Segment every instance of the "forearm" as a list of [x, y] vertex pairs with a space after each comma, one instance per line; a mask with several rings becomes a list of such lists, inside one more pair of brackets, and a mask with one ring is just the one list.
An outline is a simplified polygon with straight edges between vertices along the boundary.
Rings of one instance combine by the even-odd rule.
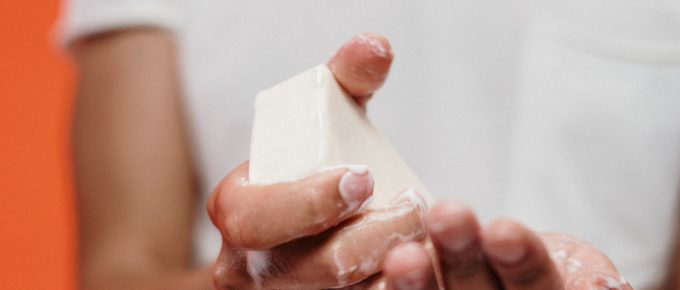
[[149, 28], [140, 28], [94, 36], [75, 45], [74, 50], [79, 71], [79, 80], [74, 118], [73, 149], [80, 227], [81, 285], [86, 289], [169, 289], [168, 285], [181, 285], [180, 289], [203, 289], [186, 287], [189, 282], [198, 287], [209, 285], [210, 279], [194, 273], [189, 273], [191, 265], [191, 231], [195, 200], [195, 189], [190, 156], [184, 132], [177, 76], [176, 56], [173, 38], [168, 32]]

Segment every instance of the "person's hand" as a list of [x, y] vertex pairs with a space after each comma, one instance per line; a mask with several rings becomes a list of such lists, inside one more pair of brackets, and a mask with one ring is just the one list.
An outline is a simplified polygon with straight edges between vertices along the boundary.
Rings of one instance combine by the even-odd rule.
[[[445, 202], [436, 205], [428, 212], [425, 218], [426, 226], [433, 242], [445, 289], [468, 290], [570, 290], [611, 289], [632, 290], [631, 286], [623, 279], [609, 259], [601, 252], [594, 247], [576, 239], [562, 234], [537, 234], [518, 223], [508, 219], [498, 219], [482, 229], [471, 210], [461, 204], [453, 202]], [[428, 252], [420, 243], [407, 243], [394, 248], [385, 259], [384, 274], [389, 289], [437, 289], [436, 275]]]
[[420, 241], [426, 236], [422, 223], [423, 210], [407, 194], [393, 203], [392, 207], [358, 212], [363, 202], [369, 198], [373, 189], [372, 179], [368, 171], [343, 168], [327, 171], [299, 181], [269, 185], [249, 185], [247, 181], [248, 163], [244, 163], [223, 180], [209, 200], [208, 208], [212, 221], [223, 235], [223, 245], [214, 269], [214, 281], [218, 289], [316, 289], [342, 286], [356, 283], [379, 271], [382, 259], [392, 247], [406, 241]]
[[[407, 195], [397, 199], [390, 207], [372, 210], [360, 210], [362, 205], [373, 193], [373, 180], [366, 168], [348, 167], [325, 171], [299, 181], [265, 185], [248, 184], [248, 163], [244, 163], [227, 176], [212, 193], [208, 205], [209, 216], [224, 238], [222, 248], [214, 267], [214, 282], [217, 289], [249, 289], [258, 288], [317, 289], [355, 284], [380, 271], [382, 260], [390, 249], [403, 242], [424, 240], [426, 234], [422, 224], [423, 209]], [[363, 108], [370, 97], [384, 82], [392, 60], [390, 46], [382, 36], [361, 33], [341, 48], [328, 64], [338, 81], [355, 99]]]

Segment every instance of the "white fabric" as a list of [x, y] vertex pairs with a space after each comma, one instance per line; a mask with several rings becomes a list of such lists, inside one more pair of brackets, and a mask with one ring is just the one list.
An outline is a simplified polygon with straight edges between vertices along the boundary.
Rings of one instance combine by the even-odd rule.
[[[253, 101], [256, 93], [326, 60], [343, 42], [359, 31], [376, 31], [391, 39], [396, 57], [388, 82], [370, 104], [369, 115], [438, 198], [460, 198], [475, 208], [484, 221], [500, 215], [514, 216], [539, 230], [569, 232], [605, 250], [636, 288], [645, 289], [658, 281], [670, 252], [680, 178], [680, 5], [671, 0], [485, 1], [397, 1], [393, 0], [293, 1], [167, 1], [73, 0], [64, 22], [67, 41], [90, 33], [134, 25], [155, 25], [174, 29], [179, 37], [186, 100], [205, 194], [232, 168], [247, 158]], [[202, 211], [197, 229], [198, 255], [201, 261], [212, 261], [218, 252], [220, 239]]]
[[163, 27], [173, 31], [177, 29], [182, 24], [182, 14], [179, 8], [180, 0], [126, 0], [104, 1], [64, 1], [62, 16], [58, 27], [60, 31], [60, 41], [64, 44], [70, 43], [75, 39], [84, 35], [89, 35], [116, 29], [139, 26], [154, 26]]

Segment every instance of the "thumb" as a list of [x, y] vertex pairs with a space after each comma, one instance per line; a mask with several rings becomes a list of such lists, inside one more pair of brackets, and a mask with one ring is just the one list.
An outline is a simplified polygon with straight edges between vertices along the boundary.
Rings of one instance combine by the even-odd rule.
[[365, 107], [366, 103], [373, 93], [382, 86], [388, 74], [393, 58], [392, 50], [388, 40], [383, 36], [373, 33], [360, 33], [355, 36], [344, 44], [329, 61], [328, 65], [335, 77], [348, 93], [353, 96], [355, 100], [361, 107]]

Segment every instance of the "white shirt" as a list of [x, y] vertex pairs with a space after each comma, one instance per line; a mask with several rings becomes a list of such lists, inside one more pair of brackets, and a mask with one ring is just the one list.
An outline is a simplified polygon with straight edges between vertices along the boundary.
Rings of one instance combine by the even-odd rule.
[[[646, 288], [659, 281], [670, 254], [680, 180], [680, 4], [671, 0], [543, 1], [405, 1], [383, 0], [304, 1], [72, 0], [65, 12], [62, 25], [65, 42], [97, 32], [138, 25], [154, 25], [174, 31], [178, 37], [188, 115], [205, 195], [237, 164], [248, 158], [253, 99], [256, 93], [328, 59], [339, 46], [357, 32], [374, 31], [390, 38], [396, 57], [387, 83], [369, 104], [369, 115], [438, 198], [457, 198], [474, 207], [484, 222], [501, 215], [513, 216], [537, 230], [566, 232], [593, 243], [609, 255], [635, 287]], [[219, 250], [219, 237], [202, 210], [196, 238], [198, 258], [205, 262], [214, 260]]]

